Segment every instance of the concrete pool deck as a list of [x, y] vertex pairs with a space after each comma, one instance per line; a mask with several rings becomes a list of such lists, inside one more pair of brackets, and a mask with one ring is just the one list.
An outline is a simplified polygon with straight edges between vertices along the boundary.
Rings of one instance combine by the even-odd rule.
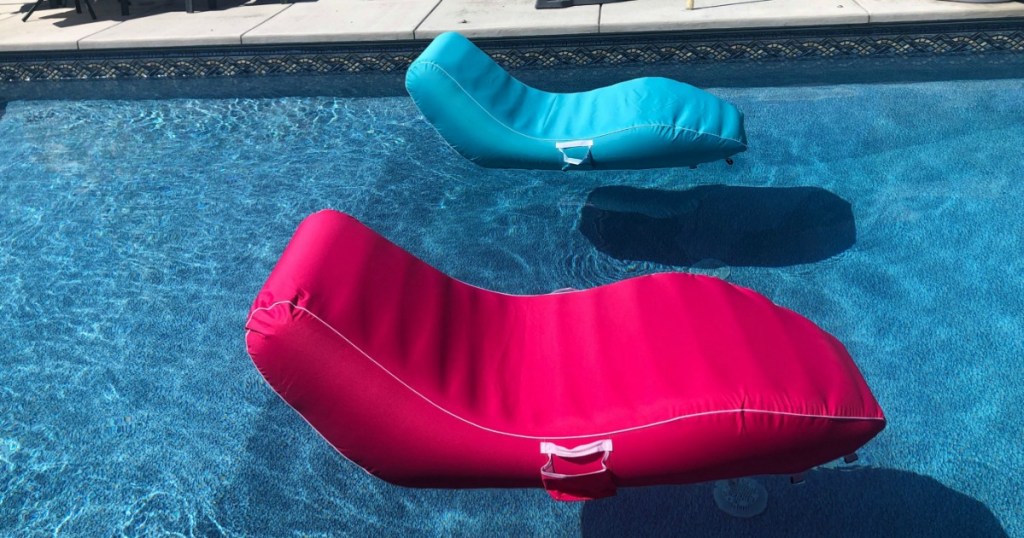
[[66, 1], [70, 7], [52, 9], [44, 4], [26, 23], [20, 19], [33, 3], [28, 0], [0, 0], [0, 52], [60, 51], [110, 49], [136, 49], [201, 46], [336, 43], [430, 39], [445, 31], [456, 30], [470, 37], [514, 37], [616, 33], [834, 25], [865, 25], [870, 23], [961, 20], [1024, 17], [1024, 2], [985, 4], [960, 3], [938, 0], [696, 0], [696, 10], [685, 10], [685, 0], [642, 0], [550, 10], [534, 10], [534, 0], [313, 0], [288, 4], [267, 0], [219, 0], [217, 10], [208, 10], [206, 0], [195, 0], [196, 13], [185, 13], [184, 0], [132, 0], [131, 15], [122, 18], [117, 0], [95, 0], [98, 20], [75, 12], [73, 0]]

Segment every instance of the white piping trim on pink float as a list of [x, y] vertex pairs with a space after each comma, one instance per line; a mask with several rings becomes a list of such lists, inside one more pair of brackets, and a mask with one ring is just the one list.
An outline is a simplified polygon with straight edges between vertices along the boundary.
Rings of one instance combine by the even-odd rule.
[[248, 322], [259, 311], [268, 310], [281, 305], [287, 305], [307, 313], [341, 338], [349, 345], [411, 392], [442, 412], [466, 424], [481, 430], [500, 435], [524, 439], [539, 440], [579, 439], [595, 437], [602, 437], [630, 432], [658, 426], [685, 419], [712, 415], [734, 413], [754, 413], [811, 418], [818, 418], [842, 420], [884, 420], [883, 418], [875, 417], [842, 416], [798, 413], [752, 409], [734, 409], [710, 411], [677, 416], [663, 420], [641, 425], [609, 431], [575, 435], [561, 436], [540, 436], [512, 433], [486, 427], [471, 421], [452, 412], [435, 402], [412, 387], [360, 348], [335, 328], [311, 311], [290, 301], [285, 300], [275, 302], [268, 306], [254, 309], [250, 315]]
[[248, 344], [247, 340], [251, 330], [245, 330], [246, 347], [246, 351], [257, 370], [260, 374], [260, 378], [265, 385], [270, 388], [275, 395], [290, 408], [319, 436], [330, 446], [335, 448], [335, 452], [364, 472], [369, 475], [378, 478], [362, 465], [349, 458], [328, 439], [314, 426], [291, 404], [275, 389], [263, 375], [256, 364], [252, 356], [248, 351]]

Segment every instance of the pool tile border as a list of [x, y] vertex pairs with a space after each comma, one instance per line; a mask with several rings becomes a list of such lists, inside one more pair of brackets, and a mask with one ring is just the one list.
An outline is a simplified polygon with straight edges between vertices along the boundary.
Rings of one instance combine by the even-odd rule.
[[[481, 39], [477, 42], [506, 68], [515, 69], [603, 66], [637, 66], [663, 64], [709, 64], [740, 61], [760, 63], [812, 59], [903, 58], [987, 54], [1024, 55], [1024, 19], [1002, 19], [985, 21], [868, 25], [753, 30], [703, 31], [534, 38]], [[423, 41], [394, 41], [386, 42], [297, 46], [217, 47], [130, 51], [75, 51], [44, 53], [0, 53], [0, 83], [21, 83], [39, 81], [149, 79], [225, 77], [256, 77], [286, 75], [394, 73], [403, 71], [426, 45]]]

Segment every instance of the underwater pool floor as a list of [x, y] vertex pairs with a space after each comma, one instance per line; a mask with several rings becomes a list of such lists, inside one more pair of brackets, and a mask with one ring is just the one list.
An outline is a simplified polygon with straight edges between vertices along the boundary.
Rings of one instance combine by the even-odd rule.
[[[691, 170], [574, 173], [483, 170], [461, 159], [436, 135], [407, 98], [309, 98], [123, 101], [12, 101], [0, 118], [0, 273], [5, 289], [0, 306], [0, 534], [14, 536], [339, 536], [344, 535], [1023, 536], [1024, 409], [1024, 238], [1023, 79], [915, 83], [716, 89], [746, 112], [750, 147], [731, 168], [720, 162]], [[710, 484], [628, 490], [611, 499], [585, 504], [555, 504], [540, 490], [406, 490], [375, 480], [337, 454], [264, 384], [244, 351], [242, 328], [250, 304], [300, 219], [325, 206], [349, 212], [443, 271], [478, 286], [523, 293], [587, 287], [662, 270], [700, 270], [752, 288], [812, 319], [846, 344], [889, 417], [889, 427], [862, 451], [862, 462], [852, 469], [823, 468], [795, 487], [782, 477], [761, 478], [772, 494], [765, 514], [749, 520], [732, 519], [714, 508]], [[753, 261], [700, 260], [696, 269], [667, 265], [661, 248], [695, 249], [692, 237], [614, 257], [626, 237], [585, 235], [596, 199], [616, 207], [626, 190], [645, 189], [639, 207], [673, 200], [680, 215], [701, 213], [719, 228], [761, 214], [764, 256]], [[760, 196], [729, 196], [714, 203], [671, 192], [713, 185], [766, 188], [775, 198], [787, 196], [787, 187], [813, 187], [850, 206], [856, 240], [807, 262], [787, 262], [788, 235], [820, 226], [822, 214], [793, 220], [785, 203], [764, 210]]]

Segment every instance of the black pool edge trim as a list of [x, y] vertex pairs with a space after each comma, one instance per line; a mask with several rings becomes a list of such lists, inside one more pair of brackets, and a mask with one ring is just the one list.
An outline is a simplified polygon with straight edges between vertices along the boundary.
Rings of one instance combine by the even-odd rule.
[[[701, 64], [741, 61], [766, 62], [808, 59], [895, 58], [992, 53], [1024, 54], [1024, 18], [978, 20], [739, 29], [490, 38], [473, 39], [506, 68], [577, 66], [629, 66], [659, 64]], [[0, 53], [0, 84], [38, 81], [261, 76], [309, 74], [372, 73], [401, 73], [426, 46], [430, 40], [404, 40], [400, 41], [281, 45], [242, 45], [131, 50], [122, 49]]]

